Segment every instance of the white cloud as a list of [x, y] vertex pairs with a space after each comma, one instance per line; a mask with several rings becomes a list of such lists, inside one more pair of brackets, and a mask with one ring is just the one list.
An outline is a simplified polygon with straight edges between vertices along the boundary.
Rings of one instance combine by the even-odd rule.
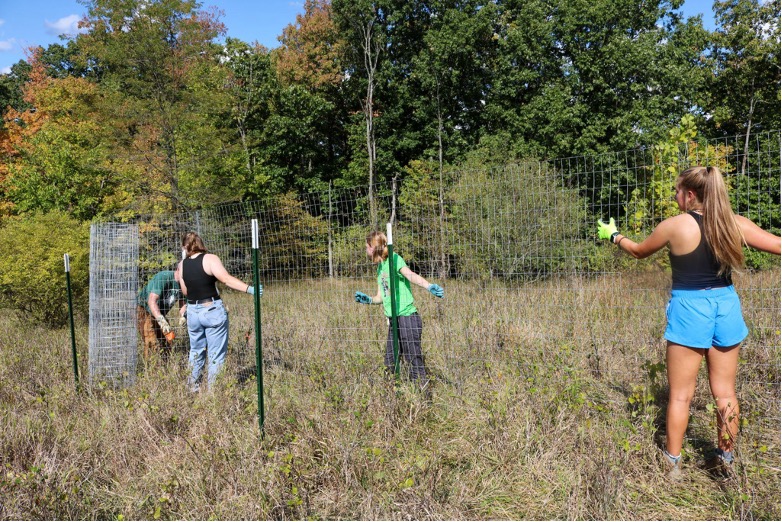
[[54, 22], [45, 21], [45, 25], [47, 28], [47, 33], [55, 35], [60, 35], [64, 34], [69, 35], [76, 35], [79, 31], [78, 24], [80, 17], [76, 13], [68, 16], [61, 18]]
[[12, 50], [15, 40], [13, 39], [12, 39], [4, 41], [0, 41], [0, 52]]
[[9, 66], [5, 67], [4, 66], [1, 70], [0, 68], [0, 74], [10, 74], [11, 72], [11, 67]]
[[0, 26], [2, 26], [5, 22], [5, 20], [1, 19], [0, 20]]

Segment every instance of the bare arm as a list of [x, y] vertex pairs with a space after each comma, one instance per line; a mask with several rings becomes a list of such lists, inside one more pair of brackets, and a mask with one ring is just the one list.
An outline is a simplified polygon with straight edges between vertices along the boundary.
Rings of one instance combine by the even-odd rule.
[[178, 300], [179, 309], [179, 313], [180, 317], [184, 317], [186, 313], [187, 307], [187, 302], [184, 296], [188, 295], [187, 294], [186, 284], [185, 286], [184, 280], [181, 276], [182, 272], [182, 266], [183, 262], [180, 261], [175, 272], [175, 281], [180, 285], [181, 293], [182, 297]]
[[180, 261], [177, 269], [175, 272], [175, 279], [179, 284], [182, 291], [183, 295], [187, 296], [188, 292], [183, 277], [182, 278], [183, 261]]
[[372, 300], [372, 304], [382, 304], [383, 300], [382, 299], [382, 291], [380, 285], [378, 285], [378, 287], [376, 295], [371, 298]]
[[247, 292], [249, 285], [236, 278], [228, 273], [221, 261], [215, 254], [205, 254], [204, 263], [204, 270], [208, 275], [212, 275], [228, 287], [241, 292]]
[[621, 249], [625, 251], [637, 259], [642, 259], [648, 257], [664, 247], [669, 243], [674, 225], [674, 218], [669, 218], [660, 223], [647, 238], [640, 243], [636, 243], [629, 238], [620, 233], [616, 238], [615, 243]]
[[745, 217], [736, 215], [735, 219], [741, 230], [747, 245], [758, 250], [778, 255], [780, 255], [782, 241], [779, 237], [764, 230], [758, 226], [753, 222]]
[[152, 315], [156, 320], [162, 314], [158, 306], [159, 295], [154, 293], [150, 293], [147, 302], [149, 308]]
[[399, 272], [409, 281], [423, 288], [428, 289], [430, 283], [424, 278], [411, 270], [407, 267], [403, 267]]

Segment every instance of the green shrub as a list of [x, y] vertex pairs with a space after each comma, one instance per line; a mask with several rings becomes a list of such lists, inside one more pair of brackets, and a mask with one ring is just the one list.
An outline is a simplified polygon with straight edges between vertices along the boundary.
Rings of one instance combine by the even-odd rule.
[[450, 202], [450, 224], [456, 240], [452, 248], [460, 273], [474, 277], [500, 277], [506, 279], [528, 279], [548, 276], [555, 273], [569, 273], [580, 269], [589, 253], [590, 243], [583, 240], [592, 236], [592, 222], [587, 220], [586, 204], [576, 189], [565, 186], [555, 170], [544, 162], [526, 161], [495, 168], [479, 168], [461, 171], [456, 174], [456, 184], [449, 188], [447, 196]]
[[70, 272], [74, 306], [80, 314], [86, 313], [88, 302], [89, 246], [89, 223], [81, 223], [59, 210], [50, 213], [33, 215], [8, 221], [0, 231], [0, 306], [18, 311], [33, 321], [54, 327], [66, 325], [67, 319], [67, 292], [63, 254], [68, 253], [70, 257]]

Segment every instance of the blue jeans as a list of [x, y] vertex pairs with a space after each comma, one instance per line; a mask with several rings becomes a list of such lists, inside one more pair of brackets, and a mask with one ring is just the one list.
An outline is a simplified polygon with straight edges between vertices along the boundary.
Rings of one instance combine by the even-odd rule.
[[199, 388], [198, 380], [206, 361], [208, 355], [207, 381], [210, 388], [214, 383], [216, 378], [224, 363], [227, 351], [229, 323], [228, 315], [221, 299], [218, 299], [211, 303], [205, 304], [187, 304], [187, 318], [190, 343], [189, 363], [191, 370], [189, 385], [194, 392]]

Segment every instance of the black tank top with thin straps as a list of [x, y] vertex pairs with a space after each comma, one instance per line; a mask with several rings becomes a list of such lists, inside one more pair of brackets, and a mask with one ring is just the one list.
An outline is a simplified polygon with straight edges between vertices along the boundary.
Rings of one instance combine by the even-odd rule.
[[220, 297], [216, 287], [216, 276], [206, 274], [203, 268], [203, 260], [206, 254], [202, 254], [193, 259], [188, 257], [183, 260], [182, 277], [188, 290], [187, 301], [198, 301], [212, 298], [216, 299]]
[[672, 290], [698, 290], [724, 287], [732, 285], [732, 280], [729, 272], [718, 276], [720, 266], [705, 239], [703, 232], [702, 216], [696, 212], [688, 211], [698, 224], [701, 235], [700, 241], [696, 249], [689, 253], [682, 255], [674, 255], [668, 252], [672, 270]]

